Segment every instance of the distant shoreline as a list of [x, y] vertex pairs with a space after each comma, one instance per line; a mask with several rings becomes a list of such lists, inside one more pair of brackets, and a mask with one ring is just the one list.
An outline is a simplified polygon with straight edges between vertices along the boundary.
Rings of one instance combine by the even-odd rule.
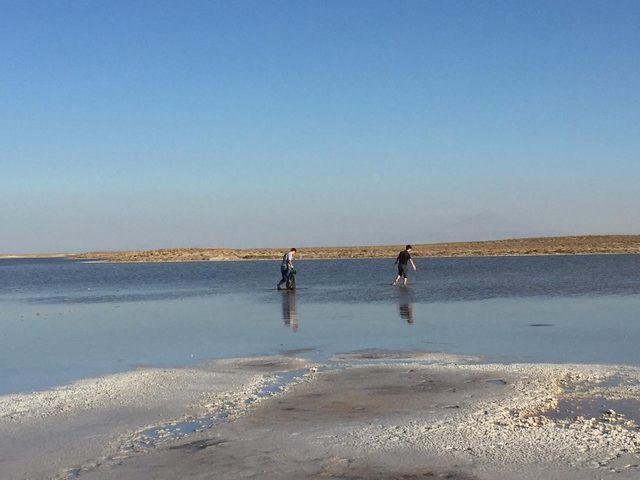
[[[512, 239], [464, 242], [455, 242], [424, 244], [413, 244], [413, 254], [417, 257], [476, 257], [509, 256], [574, 255], [607, 254], [640, 254], [640, 235], [588, 235], [580, 236], [522, 238]], [[89, 261], [127, 263], [180, 262], [258, 260], [278, 260], [288, 248], [279, 248], [168, 248], [144, 250], [91, 252], [70, 254], [56, 254], [0, 255], [0, 259], [35, 258], [64, 258]], [[394, 257], [405, 245], [383, 245], [377, 246], [309, 247], [298, 246], [299, 258], [304, 260], [317, 259], [385, 258]]]
[[[282, 259], [273, 257], [275, 258], [239, 258], [223, 259], [214, 258], [206, 260], [182, 260], [178, 259], [164, 260], [114, 260], [102, 259], [98, 260], [94, 259], [68, 258], [70, 260], [75, 260], [84, 263], [107, 264], [134, 264], [157, 263], [196, 263], [229, 262], [272, 261]], [[526, 257], [547, 257], [558, 256], [556, 257], [570, 256], [574, 257], [581, 256], [595, 256], [638, 255], [640, 252], [596, 252], [592, 253], [548, 253], [514, 254], [476, 255], [432, 255], [424, 256], [424, 258], [452, 259], [455, 258], [500, 258], [511, 257], [515, 258]], [[297, 261], [349, 260], [393, 259], [395, 256], [375, 256], [368, 257], [363, 256], [359, 257], [298, 257]], [[44, 256], [38, 258], [53, 258]], [[421, 257], [414, 254], [414, 257], [421, 258]]]
[[70, 254], [50, 253], [44, 253], [40, 254], [0, 254], [0, 260], [7, 259], [24, 259], [35, 258], [33, 259], [42, 258], [65, 258], [70, 256]]

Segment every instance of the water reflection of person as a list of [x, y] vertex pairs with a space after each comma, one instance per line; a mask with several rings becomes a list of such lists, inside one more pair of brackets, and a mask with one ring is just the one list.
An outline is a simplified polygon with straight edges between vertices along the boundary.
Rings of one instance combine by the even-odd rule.
[[412, 324], [414, 323], [413, 310], [413, 304], [411, 303], [400, 303], [399, 306], [399, 314], [401, 318], [406, 319], [407, 323]]
[[282, 292], [282, 315], [285, 326], [289, 326], [293, 332], [296, 332], [298, 328], [298, 325], [296, 313], [296, 303], [295, 290], [286, 290]]
[[399, 297], [399, 303], [398, 305], [400, 318], [406, 320], [408, 324], [414, 324], [414, 308], [413, 299], [410, 293], [409, 293], [401, 289]]

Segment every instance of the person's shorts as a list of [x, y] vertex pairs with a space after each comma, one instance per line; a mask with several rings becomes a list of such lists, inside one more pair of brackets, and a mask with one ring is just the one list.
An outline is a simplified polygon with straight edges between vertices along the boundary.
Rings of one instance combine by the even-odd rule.
[[399, 264], [398, 267], [398, 275], [406, 278], [407, 277], [408, 269], [408, 265], [406, 264]]

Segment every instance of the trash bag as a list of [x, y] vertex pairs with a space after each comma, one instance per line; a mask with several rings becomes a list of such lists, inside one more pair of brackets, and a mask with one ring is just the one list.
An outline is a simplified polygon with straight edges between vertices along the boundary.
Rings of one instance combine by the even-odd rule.
[[295, 278], [296, 274], [297, 273], [295, 269], [290, 269], [286, 284], [286, 288], [289, 290], [295, 290], [296, 286], [296, 282]]

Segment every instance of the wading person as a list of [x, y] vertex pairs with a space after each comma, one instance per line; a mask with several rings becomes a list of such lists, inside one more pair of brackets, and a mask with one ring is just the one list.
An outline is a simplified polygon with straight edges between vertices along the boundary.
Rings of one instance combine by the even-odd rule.
[[283, 284], [287, 287], [287, 282], [294, 268], [293, 263], [293, 259], [297, 251], [296, 248], [291, 248], [291, 250], [284, 255], [282, 260], [281, 269], [282, 280], [278, 283], [277, 288], [280, 289]]
[[412, 249], [412, 245], [406, 245], [405, 250], [401, 251], [398, 255], [395, 262], [398, 266], [398, 273], [395, 279], [392, 284], [394, 287], [402, 276], [403, 280], [403, 286], [407, 285], [408, 277], [407, 279], [408, 267], [409, 262], [415, 272], [416, 271], [416, 267], [411, 257], [410, 253]]

